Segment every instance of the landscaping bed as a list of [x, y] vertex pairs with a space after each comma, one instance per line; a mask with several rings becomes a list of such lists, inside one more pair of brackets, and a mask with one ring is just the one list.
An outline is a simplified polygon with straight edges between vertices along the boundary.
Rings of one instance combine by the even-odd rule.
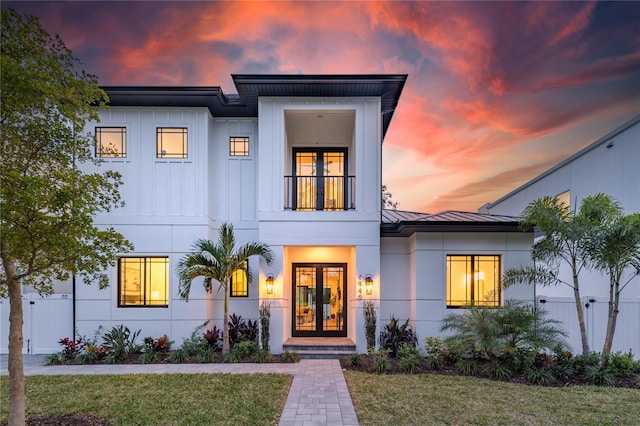
[[403, 374], [427, 374], [449, 376], [466, 376], [519, 384], [558, 387], [600, 384], [613, 387], [636, 389], [640, 390], [640, 376], [634, 372], [625, 377], [612, 374], [608, 377], [612, 380], [607, 383], [594, 383], [594, 379], [584, 375], [584, 370], [573, 370], [560, 377], [554, 377], [534, 383], [526, 374], [510, 371], [508, 376], [499, 377], [487, 373], [485, 367], [489, 362], [478, 361], [475, 372], [465, 371], [454, 364], [444, 364], [438, 368], [431, 367], [426, 357], [412, 364], [411, 368], [407, 367], [407, 362], [400, 358], [387, 358], [388, 366], [384, 371], [379, 371], [378, 355], [359, 354], [348, 358], [341, 359], [340, 362], [343, 369], [351, 371], [356, 371], [374, 374], [392, 375]]

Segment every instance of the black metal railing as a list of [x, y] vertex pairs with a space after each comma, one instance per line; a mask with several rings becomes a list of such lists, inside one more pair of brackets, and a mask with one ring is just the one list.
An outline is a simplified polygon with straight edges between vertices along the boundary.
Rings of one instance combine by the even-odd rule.
[[355, 210], [355, 176], [328, 176], [324, 177], [314, 176], [285, 176], [284, 179], [285, 210], [304, 211], [334, 211]]

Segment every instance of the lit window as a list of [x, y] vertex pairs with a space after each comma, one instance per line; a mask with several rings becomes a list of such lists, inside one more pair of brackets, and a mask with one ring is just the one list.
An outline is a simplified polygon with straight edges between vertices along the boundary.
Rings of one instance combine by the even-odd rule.
[[446, 282], [446, 302], [448, 308], [464, 308], [470, 306], [483, 306], [496, 307], [500, 306], [501, 293], [500, 288], [500, 278], [501, 268], [499, 255], [447, 255]]
[[168, 257], [124, 257], [119, 259], [118, 266], [118, 306], [149, 307], [168, 307], [169, 270]]
[[555, 197], [559, 202], [563, 203], [566, 207], [570, 208], [571, 206], [571, 202], [570, 204], [571, 199], [570, 192], [569, 190], [566, 191], [559, 194]]
[[121, 158], [126, 157], [126, 127], [96, 127], [95, 132], [95, 153], [96, 157], [105, 158]]
[[157, 158], [188, 158], [187, 143], [187, 128], [157, 128]]
[[[231, 297], [248, 297], [248, 282], [246, 270], [236, 270], [232, 276], [231, 283], [230, 293]], [[248, 268], [248, 263], [245, 261], [245, 268]]]
[[249, 137], [230, 137], [230, 143], [229, 148], [230, 156], [249, 156]]

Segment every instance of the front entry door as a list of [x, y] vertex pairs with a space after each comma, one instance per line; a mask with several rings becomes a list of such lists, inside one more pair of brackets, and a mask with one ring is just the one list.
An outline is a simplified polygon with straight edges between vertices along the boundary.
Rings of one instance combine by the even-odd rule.
[[294, 263], [292, 268], [293, 272], [293, 287], [292, 336], [297, 337], [307, 336], [346, 337], [346, 264], [308, 264]]

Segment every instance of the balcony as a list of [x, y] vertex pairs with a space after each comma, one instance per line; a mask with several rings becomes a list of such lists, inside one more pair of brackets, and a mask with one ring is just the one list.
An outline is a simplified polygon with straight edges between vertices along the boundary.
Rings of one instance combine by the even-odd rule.
[[285, 176], [284, 179], [285, 210], [302, 211], [343, 211], [355, 209], [355, 176]]

